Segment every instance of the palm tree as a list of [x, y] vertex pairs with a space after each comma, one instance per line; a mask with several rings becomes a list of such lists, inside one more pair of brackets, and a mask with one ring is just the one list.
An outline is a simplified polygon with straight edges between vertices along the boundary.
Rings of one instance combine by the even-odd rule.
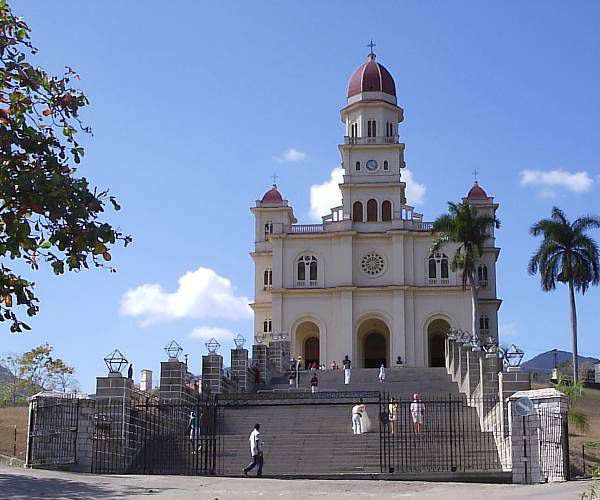
[[597, 243], [585, 233], [588, 229], [600, 228], [600, 218], [596, 216], [582, 216], [571, 223], [560, 208], [553, 207], [551, 218], [538, 221], [531, 228], [529, 233], [533, 236], [543, 236], [543, 240], [540, 246], [529, 261], [528, 270], [531, 275], [540, 273], [541, 286], [544, 291], [550, 291], [555, 289], [557, 281], [569, 284], [570, 314], [573, 350], [573, 380], [578, 381], [577, 324], [577, 319], [575, 299], [575, 291], [585, 294], [590, 284], [597, 286], [600, 282], [600, 254]]
[[470, 288], [472, 304], [472, 333], [475, 339], [479, 341], [478, 300], [479, 286], [476, 280], [478, 262], [481, 255], [484, 242], [489, 236], [489, 229], [493, 227], [500, 228], [500, 222], [494, 215], [480, 214], [468, 201], [458, 203], [448, 202], [448, 213], [440, 216], [433, 222], [434, 242], [431, 249], [434, 253], [447, 243], [454, 243], [459, 244], [450, 262], [450, 266], [453, 271], [462, 270], [462, 284], [463, 290]]

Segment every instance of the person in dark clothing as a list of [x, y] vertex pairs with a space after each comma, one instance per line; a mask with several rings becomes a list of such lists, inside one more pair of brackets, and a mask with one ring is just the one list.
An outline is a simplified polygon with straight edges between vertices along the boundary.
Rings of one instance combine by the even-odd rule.
[[316, 392], [319, 382], [316, 373], [315, 373], [311, 379], [310, 381], [311, 391], [314, 394]]

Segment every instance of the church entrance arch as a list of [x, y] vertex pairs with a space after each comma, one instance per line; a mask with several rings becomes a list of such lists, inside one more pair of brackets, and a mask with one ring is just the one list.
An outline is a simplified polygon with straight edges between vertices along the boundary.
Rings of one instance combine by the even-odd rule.
[[378, 368], [383, 363], [386, 367], [390, 367], [390, 331], [386, 323], [378, 318], [372, 318], [364, 320], [359, 326], [357, 333], [357, 351], [360, 364], [356, 365], [366, 368]]
[[440, 319], [434, 319], [429, 325], [427, 329], [427, 333], [429, 357], [429, 367], [445, 367], [445, 342], [446, 334], [450, 328], [449, 324], [446, 320]]
[[318, 326], [315, 322], [308, 320], [302, 322], [295, 328], [294, 341], [294, 351], [297, 355], [301, 355], [303, 360], [303, 364], [305, 368], [314, 362], [320, 365], [320, 330]]

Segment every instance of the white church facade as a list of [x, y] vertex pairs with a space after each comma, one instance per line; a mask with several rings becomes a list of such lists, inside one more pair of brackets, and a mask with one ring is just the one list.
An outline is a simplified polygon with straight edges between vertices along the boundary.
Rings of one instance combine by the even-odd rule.
[[[343, 203], [324, 216], [320, 224], [298, 224], [291, 207], [274, 185], [251, 210], [255, 217], [255, 246], [251, 256], [255, 265], [254, 327], [255, 337], [268, 344], [276, 334], [285, 333], [291, 341], [291, 354], [303, 356], [305, 361], [329, 365], [334, 359], [339, 364], [347, 354], [355, 367], [393, 366], [400, 356], [405, 366], [444, 366], [444, 335], [450, 327], [471, 331], [471, 293], [462, 289], [461, 276], [450, 269], [449, 262], [456, 247], [449, 245], [432, 255], [432, 224], [423, 220], [406, 199], [406, 184], [403, 180], [404, 144], [400, 142], [399, 126], [403, 119], [403, 109], [398, 106], [393, 78], [371, 52], [367, 61], [355, 71], [349, 82], [346, 106], [340, 111], [345, 130], [344, 142], [339, 146], [344, 176], [340, 187]], [[499, 254], [492, 229], [479, 264], [479, 324], [482, 337], [498, 338], [498, 311], [501, 302], [496, 295], [496, 262]], [[465, 198], [483, 212], [495, 213], [498, 206], [476, 182]]]

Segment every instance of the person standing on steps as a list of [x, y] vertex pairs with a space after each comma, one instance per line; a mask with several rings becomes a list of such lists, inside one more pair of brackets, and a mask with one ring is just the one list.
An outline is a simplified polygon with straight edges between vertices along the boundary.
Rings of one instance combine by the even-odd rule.
[[191, 453], [194, 454], [200, 450], [199, 441], [200, 443], [200, 429], [198, 416], [197, 416], [195, 411], [191, 411], [188, 422], [189, 437], [190, 439], [192, 451]]
[[423, 424], [424, 418], [425, 407], [418, 393], [413, 394], [413, 401], [410, 406], [410, 410], [413, 421], [413, 424], [415, 433], [421, 433], [423, 428]]
[[258, 466], [257, 477], [262, 476], [263, 462], [264, 464], [262, 447], [263, 443], [260, 439], [260, 425], [258, 422], [254, 427], [254, 428], [249, 437], [250, 449], [252, 460], [248, 465], [244, 467], [242, 471], [243, 475], [247, 477], [249, 471], [253, 469], [256, 466]]
[[354, 435], [362, 434], [362, 417], [364, 410], [364, 406], [360, 400], [353, 406], [351, 416], [352, 414], [352, 427]]
[[342, 363], [344, 367], [344, 382], [345, 386], [350, 384], [351, 376], [351, 361], [348, 356], [346, 354]]
[[395, 434], [398, 409], [398, 404], [396, 400], [392, 397], [389, 402], [388, 407], [388, 413], [390, 432], [392, 435]]
[[314, 373], [310, 381], [311, 391], [314, 394], [317, 390], [319, 382], [317, 377], [316, 373]]
[[385, 381], [386, 374], [385, 371], [385, 367], [383, 363], [380, 366], [378, 378], [379, 378], [379, 382], [383, 384]]

